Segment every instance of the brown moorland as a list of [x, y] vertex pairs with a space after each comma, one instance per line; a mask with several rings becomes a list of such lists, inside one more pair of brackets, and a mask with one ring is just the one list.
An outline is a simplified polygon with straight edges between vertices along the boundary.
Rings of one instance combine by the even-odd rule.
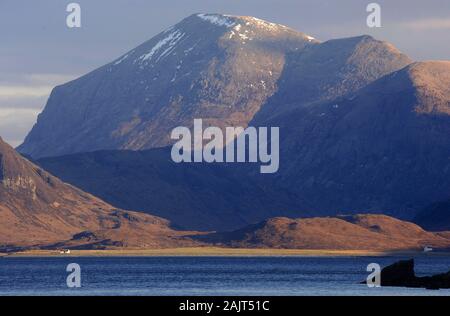
[[383, 215], [361, 215], [296, 219], [292, 219], [280, 217], [269, 219], [258, 224], [249, 226], [243, 229], [232, 232], [211, 234], [197, 237], [204, 241], [210, 242], [219, 245], [241, 248], [267, 248], [310, 249], [358, 250], [387, 251], [409, 250], [416, 251], [421, 250], [426, 246], [443, 249], [450, 248], [450, 234], [427, 232], [415, 224]]
[[182, 236], [195, 233], [172, 230], [167, 220], [146, 214], [121, 210], [114, 207], [95, 197], [61, 181], [30, 162], [18, 154], [7, 144], [0, 139], [0, 245], [1, 249], [51, 246], [63, 242], [68, 245], [77, 247], [82, 246], [86, 248], [93, 247], [117, 246], [122, 247], [146, 247], [150, 248], [192, 246], [199, 243]]
[[146, 214], [118, 209], [95, 197], [63, 182], [21, 156], [12, 148], [0, 139], [0, 241], [0, 248], [3, 252], [36, 249], [59, 249], [63, 248], [78, 249], [152, 249], [202, 247], [206, 249], [211, 246], [254, 249], [271, 248], [281, 249], [382, 251], [419, 250], [426, 246], [443, 249], [450, 248], [450, 233], [443, 232], [437, 233], [428, 232], [414, 224], [383, 215], [363, 215], [293, 219], [278, 217], [228, 233], [204, 233], [175, 230], [166, 219]]

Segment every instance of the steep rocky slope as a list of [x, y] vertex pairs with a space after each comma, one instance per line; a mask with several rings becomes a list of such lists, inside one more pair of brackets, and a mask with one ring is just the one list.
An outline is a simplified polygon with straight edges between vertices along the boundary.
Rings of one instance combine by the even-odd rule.
[[204, 14], [197, 14], [187, 18], [114, 61], [76, 80], [54, 89], [43, 112], [19, 151], [35, 157], [50, 156], [102, 149], [144, 149], [170, 144], [170, 131], [177, 126], [192, 126], [194, 118], [204, 118], [206, 124], [221, 126], [245, 126], [259, 108], [276, 89], [276, 83], [283, 69], [286, 54], [291, 51], [301, 51], [306, 47], [318, 43], [314, 39], [281, 25], [271, 23], [254, 18]]
[[330, 100], [354, 92], [372, 82], [392, 72], [401, 69], [413, 61], [397, 49], [392, 44], [374, 39], [370, 36], [365, 35], [356, 37], [330, 40], [318, 45], [309, 46], [303, 51], [290, 53], [286, 59], [285, 67], [278, 83], [279, 89], [263, 106], [253, 119], [252, 124], [259, 125], [264, 125], [274, 116], [279, 115], [289, 110], [326, 100]]
[[288, 188], [294, 188], [309, 198], [308, 202], [318, 209], [346, 212], [355, 210], [390, 211], [411, 218], [417, 210], [433, 202], [448, 199], [450, 190], [450, 137], [450, 94], [448, 90], [450, 83], [450, 62], [425, 62], [413, 64], [382, 78], [352, 94], [283, 113], [269, 121], [270, 125], [279, 126], [286, 136], [281, 138], [280, 169], [277, 175], [277, 182]]
[[196, 244], [182, 236], [193, 232], [179, 232], [171, 229], [168, 221], [157, 217], [145, 214], [125, 211], [115, 208], [99, 199], [72, 186], [62, 182], [39, 167], [26, 160], [0, 139], [0, 250], [19, 247], [42, 247], [65, 241], [72, 240], [72, 245], [88, 247], [170, 247]]

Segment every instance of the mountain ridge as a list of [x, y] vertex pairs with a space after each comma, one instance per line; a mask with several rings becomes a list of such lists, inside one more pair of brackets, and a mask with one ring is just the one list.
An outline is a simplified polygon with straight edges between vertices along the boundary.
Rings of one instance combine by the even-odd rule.
[[[281, 139], [280, 165], [284, 165], [277, 175], [282, 183], [287, 183], [289, 187], [297, 187], [312, 198], [311, 204], [323, 209], [339, 209], [344, 212], [359, 210], [373, 211], [377, 210], [394, 211], [397, 216], [412, 215], [426, 205], [447, 198], [450, 187], [448, 180], [450, 145], [447, 136], [450, 132], [450, 118], [443, 109], [449, 106], [450, 94], [423, 86], [418, 91], [416, 83], [417, 71], [421, 71], [426, 78], [437, 63], [414, 63], [371, 83], [354, 93], [307, 107], [295, 109], [279, 115], [266, 123], [278, 126], [286, 133], [297, 137]], [[435, 79], [443, 84], [450, 84], [448, 73], [450, 69], [445, 68]], [[433, 108], [436, 99], [440, 100], [440, 111], [422, 111], [423, 108]], [[421, 90], [435, 93], [424, 98]]]
[[[17, 151], [36, 158], [107, 149], [125, 149], [140, 150], [171, 145], [170, 133], [173, 128], [180, 126], [192, 127], [194, 118], [202, 118], [205, 125], [217, 126], [223, 129], [227, 126], [247, 126], [252, 119], [262, 115], [264, 120], [271, 98], [286, 86], [288, 90], [299, 91], [291, 87], [299, 81], [307, 102], [325, 93], [330, 97], [353, 91], [370, 82], [411, 62], [411, 60], [384, 42], [377, 41], [368, 36], [329, 41], [322, 43], [305, 34], [277, 24], [250, 17], [234, 17], [219, 15], [197, 15], [188, 17], [110, 63], [53, 90], [44, 110], [39, 116], [37, 122]], [[299, 75], [291, 76], [285, 74], [298, 57], [302, 69], [312, 61], [311, 66]], [[337, 74], [331, 79], [326, 79], [333, 71]], [[355, 79], [350, 81], [352, 73]]]
[[[23, 153], [34, 157], [56, 155], [101, 149], [145, 149], [169, 144], [171, 128], [182, 125], [191, 126], [194, 117], [203, 117], [207, 124], [223, 126], [234, 122], [239, 126], [245, 126], [248, 119], [275, 89], [275, 83], [284, 62], [284, 55], [286, 51], [303, 49], [306, 45], [313, 45], [314, 41], [302, 33], [261, 21], [233, 18], [233, 24], [225, 25], [221, 22], [212, 22], [193, 15], [132, 50], [118, 59], [80, 78], [54, 89], [44, 110], [39, 116], [37, 123], [18, 150]], [[111, 90], [116, 95], [110, 96]]]

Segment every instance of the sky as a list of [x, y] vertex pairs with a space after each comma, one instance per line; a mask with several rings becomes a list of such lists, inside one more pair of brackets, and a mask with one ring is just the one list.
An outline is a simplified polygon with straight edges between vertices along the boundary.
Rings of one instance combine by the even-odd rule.
[[[378, 39], [388, 41], [415, 60], [450, 59], [450, 0], [387, 0], [383, 1], [347, 0], [139, 0], [38, 0], [0, 0], [0, 137], [14, 146], [19, 145], [35, 122], [38, 115], [42, 110], [53, 87], [78, 77], [111, 61], [189, 15], [201, 12], [253, 16], [289, 26], [323, 41], [336, 38], [368, 34]], [[67, 28], [66, 23], [66, 5], [76, 1], [81, 7], [81, 28]], [[381, 7], [382, 28], [369, 28], [366, 23], [367, 16], [366, 7], [370, 2], [377, 2]]]

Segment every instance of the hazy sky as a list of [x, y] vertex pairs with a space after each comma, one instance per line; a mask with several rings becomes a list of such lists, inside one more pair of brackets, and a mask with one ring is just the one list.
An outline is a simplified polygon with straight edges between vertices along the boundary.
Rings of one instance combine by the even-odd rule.
[[[287, 25], [323, 41], [333, 38], [367, 34], [391, 42], [402, 51], [417, 60], [440, 59], [450, 60], [450, 0], [396, 0], [376, 1], [354, 0], [157, 0], [81, 0], [75, 1], [53, 0], [0, 0], [0, 136], [14, 146], [18, 145], [35, 122], [37, 114], [41, 111], [52, 88], [109, 62], [187, 16], [198, 12], [248, 15]], [[69, 30], [66, 25], [66, 6], [71, 2], [80, 3], [82, 11], [82, 28]], [[369, 29], [366, 24], [366, 5], [372, 2], [380, 3], [382, 10], [382, 28]]]

